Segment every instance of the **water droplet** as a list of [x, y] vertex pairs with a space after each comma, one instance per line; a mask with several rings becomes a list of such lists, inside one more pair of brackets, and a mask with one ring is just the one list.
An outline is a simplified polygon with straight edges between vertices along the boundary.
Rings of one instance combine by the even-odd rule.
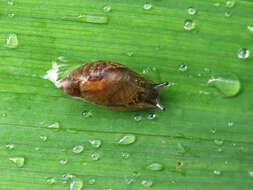
[[143, 8], [146, 10], [150, 10], [152, 8], [152, 4], [146, 3], [146, 5], [145, 3]]
[[179, 70], [182, 71], [186, 71], [188, 67], [187, 65], [183, 64], [182, 63], [179, 67]]
[[148, 113], [147, 119], [152, 120], [156, 118], [156, 114], [152, 113], [150, 113], [149, 115]]
[[229, 121], [227, 125], [229, 126], [227, 127], [231, 127], [235, 124], [231, 121]]
[[45, 140], [46, 142], [48, 138], [46, 137], [48, 136], [40, 136], [40, 139], [45, 142]]
[[88, 184], [91, 185], [95, 184], [96, 180], [93, 178], [88, 180]]
[[46, 183], [50, 185], [57, 183], [56, 182], [55, 178], [52, 178], [50, 177], [46, 179]]
[[217, 2], [213, 4], [215, 7], [219, 7], [221, 5], [219, 4], [221, 3]]
[[72, 148], [72, 152], [76, 153], [77, 154], [81, 153], [84, 149], [85, 148], [81, 145], [77, 145]]
[[238, 53], [238, 58], [241, 59], [247, 59], [250, 55], [250, 51], [249, 50], [245, 48], [241, 48]]
[[189, 9], [188, 7], [188, 11], [187, 9], [189, 15], [195, 15], [197, 13], [196, 9], [195, 9], [191, 7]]
[[109, 13], [107, 12], [111, 12], [112, 9], [110, 5], [105, 5], [107, 6], [104, 6], [103, 10], [105, 11], [103, 12]]
[[17, 48], [19, 43], [18, 40], [18, 39], [17, 35], [13, 33], [14, 34], [9, 34], [6, 40], [6, 47], [9, 48]]
[[184, 154], [186, 151], [185, 147], [180, 143], [177, 143], [177, 147], [175, 148], [177, 148], [177, 152], [181, 154]]
[[214, 76], [210, 79], [208, 80], [208, 84], [212, 86], [213, 86], [218, 89], [221, 94], [225, 97], [231, 97], [236, 95], [240, 92], [240, 88], [241, 88], [240, 82], [237, 76], [232, 74], [225, 74], [227, 75], [219, 76]]
[[124, 145], [128, 145], [134, 143], [136, 140], [136, 136], [131, 134], [127, 135], [126, 135], [119, 140], [118, 143], [119, 144]]
[[65, 63], [69, 61], [65, 58], [67, 57], [62, 56], [58, 56], [57, 59], [59, 61]]
[[233, 0], [228, 0], [226, 3], [226, 7], [229, 8], [230, 8], [234, 7], [236, 2]]
[[52, 129], [59, 129], [60, 127], [60, 126], [59, 122], [55, 122], [55, 123], [48, 125], [47, 128]]
[[251, 171], [249, 171], [249, 176], [252, 177], [253, 177], [253, 170]]
[[39, 151], [41, 149], [39, 147], [35, 147], [35, 151]]
[[8, 5], [13, 6], [14, 5], [14, 1], [10, 0], [8, 1]]
[[253, 26], [248, 26], [248, 30], [253, 33]]
[[14, 13], [8, 13], [8, 17], [13, 17], [17, 14]]
[[210, 131], [213, 135], [214, 134], [216, 133], [216, 129], [212, 129], [214, 128], [210, 129]]
[[93, 116], [92, 112], [88, 111], [84, 111], [83, 113], [82, 111], [82, 116], [84, 116], [86, 118], [92, 117]]
[[7, 114], [6, 113], [2, 113], [1, 116], [3, 117], [7, 117]]
[[134, 171], [132, 175], [134, 177], [139, 177], [141, 174], [139, 172], [135, 171]]
[[188, 31], [194, 30], [196, 28], [196, 24], [191, 20], [186, 20], [184, 24], [184, 29]]
[[215, 144], [220, 146], [223, 145], [224, 142], [221, 140], [215, 139], [214, 142]]
[[159, 70], [155, 67], [146, 67], [148, 68], [144, 68], [142, 72], [142, 73], [144, 77], [155, 82], [160, 82], [161, 80], [160, 74]]
[[102, 141], [100, 140], [89, 140], [89, 143], [93, 146], [91, 147], [98, 148], [102, 145]]
[[233, 14], [229, 11], [226, 11], [225, 14], [226, 17], [229, 17]]
[[218, 148], [217, 151], [219, 152], [223, 152], [223, 149], [222, 148]]
[[127, 55], [130, 57], [132, 57], [134, 54], [134, 52], [130, 51], [126, 53], [128, 54]]
[[14, 162], [16, 166], [19, 167], [23, 167], [24, 163], [24, 158], [22, 157], [13, 157], [8, 159], [13, 162], [13, 164]]
[[90, 23], [101, 24], [105, 24], [109, 22], [107, 21], [109, 21], [107, 16], [103, 16], [89, 15], [80, 15], [78, 16], [66, 16], [62, 18], [63, 20], [72, 21], [85, 22]]
[[137, 121], [141, 121], [142, 120], [142, 116], [138, 115], [136, 115], [135, 117], [134, 115], [134, 120]]
[[96, 152], [95, 152], [91, 154], [91, 159], [95, 161], [99, 160], [100, 158], [100, 154]]
[[124, 159], [128, 159], [130, 156], [130, 154], [126, 152], [123, 152], [121, 155], [122, 158]]
[[63, 159], [59, 160], [59, 163], [63, 165], [67, 164], [68, 162], [68, 160], [66, 159]]
[[151, 187], [153, 183], [151, 180], [142, 180], [141, 184], [145, 187]]
[[81, 190], [83, 186], [83, 181], [79, 178], [73, 175], [69, 174], [64, 174], [63, 176], [62, 174], [63, 183], [66, 183], [69, 179], [70, 181], [70, 190]]
[[150, 164], [148, 167], [147, 165], [147, 169], [154, 171], [159, 171], [163, 170], [163, 165], [162, 165], [159, 163], [154, 163]]
[[213, 174], [217, 175], [221, 175], [221, 171], [217, 170], [215, 170], [214, 169]]
[[15, 147], [15, 145], [13, 144], [6, 144], [6, 148], [9, 150], [13, 150]]
[[125, 178], [125, 182], [128, 186], [129, 185], [132, 183], [133, 183], [134, 180], [131, 178]]

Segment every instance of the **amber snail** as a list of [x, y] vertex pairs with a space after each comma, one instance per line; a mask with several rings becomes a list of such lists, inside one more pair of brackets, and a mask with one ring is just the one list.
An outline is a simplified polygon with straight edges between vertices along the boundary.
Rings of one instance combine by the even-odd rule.
[[125, 66], [120, 64], [109, 61], [98, 61], [90, 63], [85, 64], [73, 70], [66, 78], [62, 79], [59, 83], [59, 88], [69, 95], [79, 97], [99, 106], [115, 110], [122, 111], [130, 111], [148, 108], [151, 107], [156, 107], [165, 112], [165, 108], [160, 103], [159, 96], [159, 92], [164, 86], [168, 85], [168, 82], [164, 82], [156, 84], [151, 81], [144, 78], [137, 73], [131, 70]]

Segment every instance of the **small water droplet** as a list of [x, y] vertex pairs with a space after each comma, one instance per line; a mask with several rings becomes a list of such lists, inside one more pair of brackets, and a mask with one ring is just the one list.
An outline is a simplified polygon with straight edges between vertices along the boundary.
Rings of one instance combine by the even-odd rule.
[[163, 170], [163, 165], [159, 163], [154, 163], [150, 164], [148, 167], [147, 165], [147, 169], [154, 171], [159, 171]]
[[89, 143], [93, 146], [91, 147], [98, 148], [102, 145], [102, 141], [100, 140], [89, 140]]
[[227, 8], [231, 8], [235, 6], [236, 2], [233, 0], [230, 0], [226, 1], [226, 6]]
[[13, 164], [14, 162], [16, 166], [19, 167], [23, 167], [24, 165], [24, 158], [22, 157], [13, 157], [8, 159], [13, 162]]
[[134, 180], [131, 178], [125, 178], [125, 182], [128, 186], [129, 185], [132, 183], [133, 183]]
[[241, 59], [247, 59], [250, 55], [250, 51], [249, 50], [245, 48], [241, 48], [238, 52], [238, 58]]
[[219, 152], [223, 152], [223, 149], [222, 148], [218, 148], [217, 151]]
[[108, 23], [109, 20], [107, 16], [90, 15], [87, 15], [83, 14], [85, 15], [73, 16], [66, 16], [62, 18], [63, 20], [72, 21], [84, 22], [91, 23], [100, 24], [104, 24]]
[[188, 11], [187, 9], [189, 15], [195, 15], [197, 13], [196, 9], [195, 9], [191, 7], [189, 9], [188, 7]]
[[110, 5], [105, 5], [107, 6], [104, 6], [103, 10], [105, 10], [103, 11], [107, 13], [112, 11], [112, 9]]
[[148, 79], [156, 82], [160, 82], [161, 80], [160, 74], [159, 70], [155, 67], [147, 67], [143, 69], [142, 73], [144, 77]]
[[221, 175], [221, 171], [217, 170], [215, 170], [214, 169], [213, 174], [217, 175]]
[[66, 159], [60, 159], [59, 162], [60, 164], [64, 165], [68, 163], [68, 160]]
[[96, 152], [95, 152], [91, 154], [91, 159], [95, 161], [99, 160], [100, 158], [100, 154]]
[[229, 121], [227, 125], [229, 126], [227, 127], [231, 127], [235, 124], [233, 123], [235, 122]]
[[141, 121], [142, 120], [142, 116], [138, 115], [136, 115], [135, 117], [134, 115], [134, 120], [137, 121]]
[[180, 143], [177, 143], [177, 147], [175, 148], [177, 148], [177, 152], [181, 154], [184, 154], [186, 151], [185, 147], [183, 147], [185, 146]]
[[220, 146], [223, 145], [224, 142], [221, 140], [215, 139], [214, 142], [215, 144]]
[[144, 7], [142, 7], [146, 10], [150, 10], [152, 8], [152, 4], [148, 3], [144, 4]]
[[35, 147], [35, 151], [39, 151], [41, 149], [39, 147]]
[[226, 17], [229, 17], [233, 14], [229, 11], [226, 11], [225, 14]]
[[136, 136], [131, 134], [127, 134], [129, 135], [126, 135], [119, 140], [118, 143], [119, 144], [124, 145], [128, 145], [134, 143], [136, 140]]
[[253, 33], [253, 26], [248, 26], [248, 30]]
[[156, 114], [152, 113], [150, 113], [149, 115], [148, 113], [147, 119], [152, 120], [156, 118]]
[[2, 113], [1, 116], [3, 117], [7, 117], [7, 114], [6, 113]]
[[215, 7], [219, 7], [221, 5], [219, 4], [221, 3], [217, 2], [213, 4]]
[[95, 184], [96, 180], [93, 178], [88, 180], [88, 184], [91, 185]]
[[72, 148], [72, 152], [76, 153], [77, 154], [81, 153], [84, 149], [85, 148], [81, 145], [77, 145]]
[[47, 128], [52, 129], [59, 129], [60, 127], [60, 126], [59, 122], [55, 122], [55, 123], [48, 125]]
[[188, 67], [188, 66], [184, 64], [180, 64], [179, 69], [181, 71], [186, 71]]
[[139, 172], [135, 171], [134, 171], [132, 175], [134, 177], [139, 177], [141, 174]]
[[50, 185], [57, 183], [56, 182], [55, 178], [50, 177], [46, 179], [46, 183]]
[[195, 21], [194, 23], [192, 20], [186, 20], [184, 24], [184, 28], [185, 30], [190, 31], [194, 30], [196, 27]]
[[45, 142], [46, 140], [47, 142], [48, 137], [46, 136], [40, 136], [40, 139]]
[[130, 58], [131, 57], [134, 55], [134, 52], [130, 51], [128, 51], [127, 54]]
[[15, 145], [13, 144], [6, 144], [6, 148], [9, 150], [13, 150], [15, 147]]
[[214, 76], [210, 79], [208, 80], [208, 84], [212, 86], [213, 86], [218, 89], [221, 94], [225, 97], [231, 97], [236, 95], [240, 92], [241, 86], [240, 82], [237, 76], [232, 74], [225, 74], [227, 75]]
[[213, 135], [214, 134], [216, 133], [216, 129], [212, 129], [214, 128], [210, 129], [210, 131]]
[[19, 44], [18, 38], [16, 34], [12, 33], [13, 34], [9, 34], [6, 40], [6, 47], [9, 48], [17, 48]]
[[17, 14], [14, 13], [8, 13], [8, 15], [7, 16], [12, 18], [13, 17]]
[[121, 155], [122, 158], [124, 159], [128, 159], [130, 156], [130, 154], [126, 152], [123, 152]]
[[249, 171], [249, 176], [252, 177], [253, 177], [253, 170], [251, 171]]
[[142, 180], [141, 184], [145, 187], [151, 187], [153, 184], [154, 183], [150, 180]]
[[79, 178], [73, 175], [69, 174], [64, 174], [62, 175], [63, 183], [65, 183], [70, 180], [70, 190], [81, 190], [83, 186], [83, 181]]
[[93, 116], [92, 112], [88, 111], [84, 111], [82, 112], [82, 116], [84, 116], [86, 118], [92, 117]]
[[86, 162], [82, 162], [83, 167], [84, 166], [87, 166], [89, 164]]

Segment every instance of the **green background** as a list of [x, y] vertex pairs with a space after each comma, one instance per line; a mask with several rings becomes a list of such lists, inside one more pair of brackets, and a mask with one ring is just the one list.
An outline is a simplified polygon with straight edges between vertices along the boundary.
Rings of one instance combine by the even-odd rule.
[[[224, 0], [155, 0], [149, 1], [121, 0], [15, 0], [13, 6], [6, 0], [0, 0], [0, 170], [0, 189], [9, 190], [33, 190], [50, 189], [59, 190], [70, 189], [69, 182], [64, 184], [61, 176], [66, 173], [74, 175], [84, 182], [83, 189], [98, 190], [135, 190], [148, 189], [141, 184], [141, 180], [150, 180], [154, 183], [150, 189], [159, 190], [207, 190], [220, 189], [224, 190], [253, 189], [253, 178], [248, 172], [253, 171], [253, 100], [253, 79], [252, 75], [253, 63], [252, 58], [238, 59], [237, 54], [240, 48], [246, 48], [253, 53], [253, 35], [246, 27], [253, 25], [253, 2], [249, 0], [238, 0], [233, 8], [227, 8]], [[161, 102], [168, 109], [164, 113], [157, 109], [152, 109], [135, 112], [118, 112], [107, 110], [79, 100], [71, 98], [55, 87], [50, 81], [41, 79], [59, 56], [63, 56], [72, 61], [68, 64], [83, 63], [99, 60], [109, 60], [123, 64], [140, 74], [146, 67], [156, 67], [159, 71], [161, 81], [168, 81], [171, 85], [161, 91]], [[224, 98], [217, 89], [206, 85], [212, 75], [221, 75], [230, 73], [236, 74], [241, 83], [241, 91], [236, 97]], [[107, 16], [110, 21], [106, 24], [99, 24], [62, 20], [63, 16], [77, 16], [84, 13], [91, 15]], [[5, 45], [9, 33], [17, 34], [19, 43], [17, 48], [11, 49]], [[119, 145], [118, 140], [126, 134], [135, 134], [137, 139], [132, 145]], [[196, 29], [192, 31], [185, 31], [184, 23], [188, 18], [196, 22]], [[20, 168], [10, 161], [10, 157], [24, 157], [26, 163]], [[145, 168], [152, 163], [161, 163], [165, 168], [161, 171], [150, 171]], [[100, 139], [103, 145], [98, 149], [91, 146], [89, 140], [93, 139]], [[72, 148], [76, 145], [83, 145], [84, 151], [79, 154], [72, 153]], [[47, 129], [47, 126], [58, 121], [60, 125], [60, 130]], [[194, 7], [197, 11], [196, 15], [190, 16], [187, 12], [188, 7]], [[96, 161], [92, 160], [90, 155], [95, 152], [100, 154], [100, 159]], [[152, 10], [144, 10], [143, 6], [147, 1], [152, 4]], [[103, 11], [104, 5], [110, 5], [113, 10], [107, 14]], [[47, 177], [55, 178], [55, 184], [47, 184]], [[149, 113], [157, 114], [154, 120], [146, 119]], [[181, 64], [187, 65], [187, 70], [183, 72], [178, 69]], [[64, 165], [59, 163], [59, 159], [67, 159], [68, 163]], [[14, 144], [14, 149], [10, 150], [6, 148], [6, 144]], [[81, 116], [83, 111], [91, 113], [90, 117]], [[122, 153], [129, 153], [129, 159], [122, 158]], [[216, 145], [215, 140], [223, 140], [223, 145]], [[39, 136], [48, 136], [47, 141], [43, 142]], [[90, 179], [97, 180], [93, 185], [87, 183]], [[136, 115], [142, 117], [140, 121], [133, 120]], [[134, 179], [131, 184], [126, 184], [126, 179]], [[230, 12], [232, 16], [226, 17], [224, 12]], [[220, 175], [214, 174], [214, 170], [221, 171]], [[14, 17], [7, 16], [14, 12]], [[218, 2], [221, 6], [213, 6]], [[180, 161], [184, 165], [177, 166]], [[139, 176], [132, 176], [137, 172]], [[83, 162], [88, 163], [84, 167]], [[129, 56], [129, 52], [134, 54]], [[230, 121], [233, 125], [229, 126]]]

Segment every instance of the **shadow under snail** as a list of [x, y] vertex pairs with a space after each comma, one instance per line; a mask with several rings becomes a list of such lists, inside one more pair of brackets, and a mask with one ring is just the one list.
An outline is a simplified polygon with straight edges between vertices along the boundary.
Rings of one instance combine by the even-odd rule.
[[163, 87], [168, 85], [168, 82], [157, 83], [157, 84], [151, 81], [144, 78], [137, 73], [131, 70], [127, 67], [123, 65], [109, 61], [98, 61], [90, 63], [85, 64], [75, 69], [65, 78], [61, 80], [59, 84], [59, 88], [69, 95], [82, 98], [90, 102], [99, 106], [115, 110], [122, 111], [132, 111], [152, 107], [156, 107], [165, 112], [165, 108], [160, 103], [159, 96], [159, 92]]

